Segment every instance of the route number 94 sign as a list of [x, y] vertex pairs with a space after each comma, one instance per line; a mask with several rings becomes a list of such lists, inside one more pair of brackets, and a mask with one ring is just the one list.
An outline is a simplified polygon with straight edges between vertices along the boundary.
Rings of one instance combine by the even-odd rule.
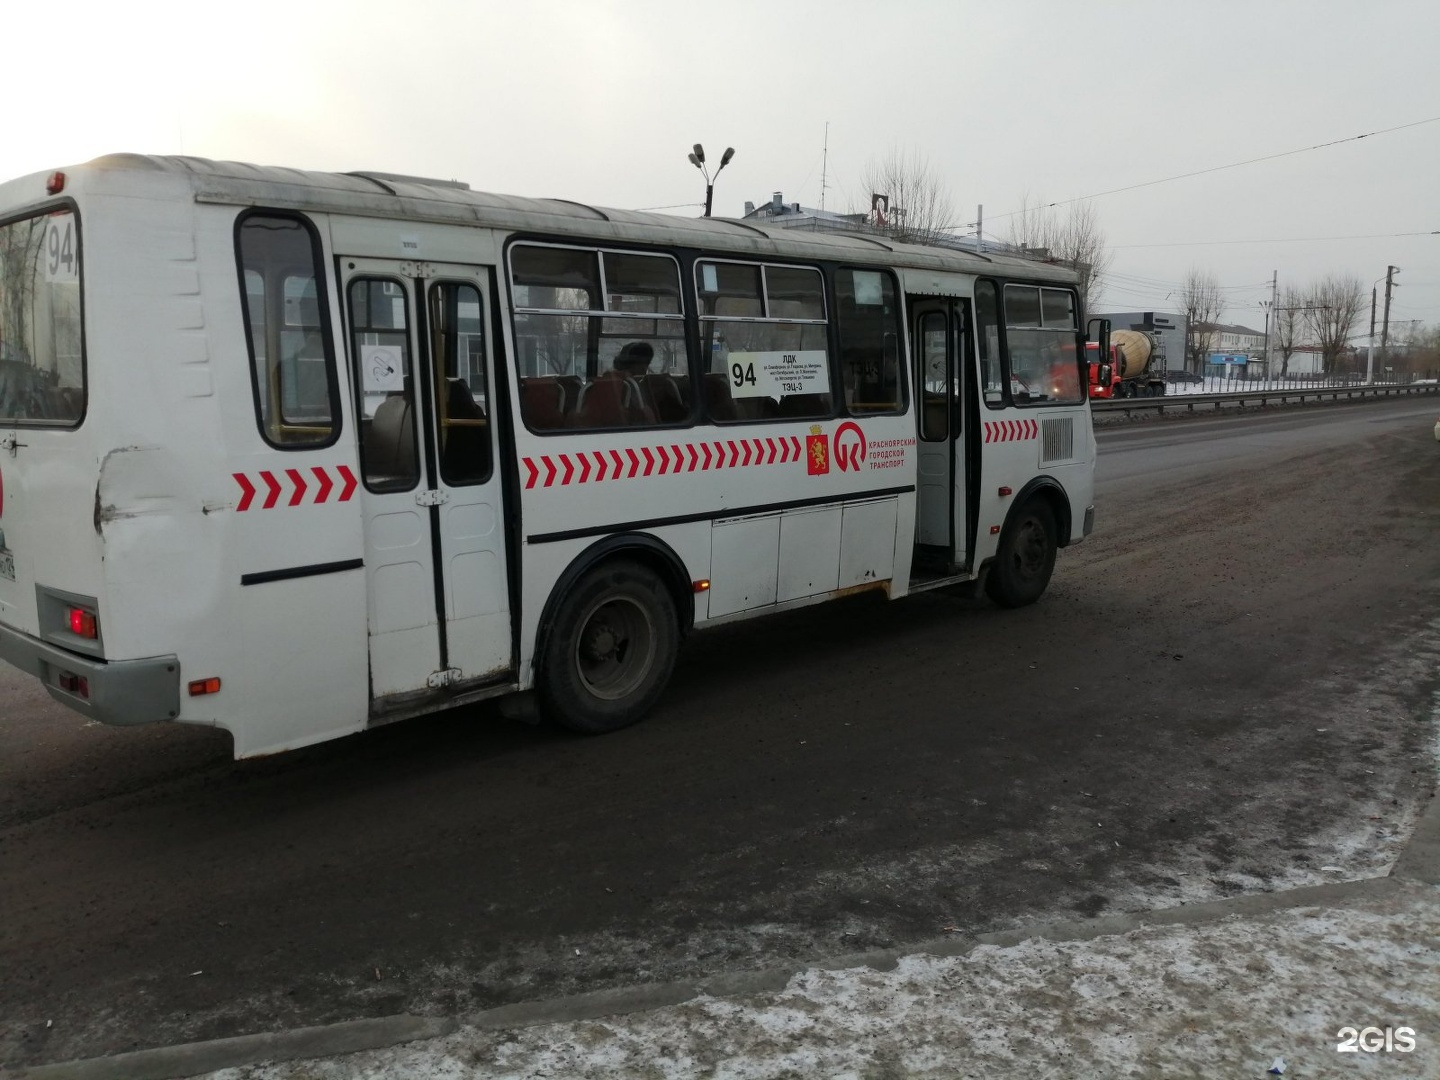
[[78, 282], [78, 249], [75, 236], [73, 214], [55, 214], [48, 219], [44, 250], [42, 254], [46, 282]]
[[728, 356], [728, 372], [731, 394], [733, 399], [767, 397], [778, 399], [791, 394], [822, 394], [830, 391], [825, 350], [802, 351], [730, 352]]

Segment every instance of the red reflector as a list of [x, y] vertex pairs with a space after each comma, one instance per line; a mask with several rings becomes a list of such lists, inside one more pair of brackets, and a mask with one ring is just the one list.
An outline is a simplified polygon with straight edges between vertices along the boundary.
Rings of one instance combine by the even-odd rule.
[[992, 535], [997, 534], [1001, 531], [1001, 527], [998, 525], [992, 525], [990, 528], [990, 534]]
[[89, 692], [88, 679], [70, 672], [60, 672], [57, 677], [56, 682], [60, 689], [87, 699], [89, 698]]
[[702, 579], [692, 582], [692, 588], [695, 594], [710, 590], [711, 584], [708, 579]]
[[96, 616], [87, 610], [79, 608], [71, 608], [69, 612], [69, 624], [71, 632], [79, 636], [90, 639], [95, 639], [98, 635], [98, 626]]
[[46, 185], [47, 194], [54, 195], [61, 193], [64, 189], [66, 181], [65, 173], [56, 170], [48, 179]]
[[1010, 496], [1013, 492], [1011, 487], [1005, 486], [1001, 486], [999, 489], [999, 496], [1004, 497]]
[[205, 679], [192, 681], [188, 684], [188, 691], [190, 696], [201, 696], [218, 692], [221, 687], [221, 680], [217, 676]]

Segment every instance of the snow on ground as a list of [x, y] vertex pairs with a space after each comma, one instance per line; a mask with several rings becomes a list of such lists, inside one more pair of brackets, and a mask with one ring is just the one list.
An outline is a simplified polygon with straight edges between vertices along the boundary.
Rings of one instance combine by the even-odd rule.
[[[707, 997], [641, 1014], [500, 1031], [466, 1028], [444, 1039], [328, 1060], [223, 1070], [211, 1080], [359, 1080], [373, 1078], [611, 1078], [752, 1080], [815, 1077], [855, 1080], [980, 1077], [986, 1080], [1145, 1077], [1263, 1077], [1279, 1056], [1290, 1079], [1353, 1076], [1440, 1078], [1440, 889], [1415, 886], [1344, 909], [1305, 909], [1252, 918], [1234, 917], [1195, 927], [1149, 927], [1083, 942], [1026, 941], [1010, 947], [979, 946], [960, 958], [906, 957], [894, 969], [804, 970], [778, 993], [742, 998]], [[1383, 1045], [1385, 1027], [1392, 1027], [1391, 1050], [1340, 1052], [1341, 1028], [1380, 1028], [1364, 1042]], [[1413, 1028], [1414, 1050], [1402, 1052], [1399, 1028]]]
[[[329, 1059], [237, 1068], [210, 1074], [210, 1080], [509, 1080], [631, 1078], [642, 1080], [888, 1080], [971, 1077], [993, 1080], [1108, 1080], [1125, 1077], [1263, 1078], [1279, 1057], [1287, 1080], [1364, 1076], [1440, 1080], [1440, 888], [1412, 885], [1362, 896], [1341, 907], [1299, 909], [1188, 925], [1145, 927], [1086, 941], [1026, 940], [1014, 946], [977, 946], [961, 957], [907, 956], [892, 971], [807, 969], [794, 976], [782, 991], [745, 997], [704, 997], [649, 1012], [504, 1030], [465, 1026], [447, 1038]], [[1384, 876], [1414, 827], [1414, 811], [1397, 817], [1381, 792], [1338, 828], [1313, 838], [1318, 868], [1267, 887]], [[1438, 624], [1396, 649], [1383, 666], [1389, 685], [1404, 684], [1436, 669]], [[1397, 722], [1397, 703], [1372, 686], [1346, 704], [1379, 725]], [[1157, 906], [1215, 899], [1196, 879]], [[1402, 1051], [1401, 1028], [1413, 1029], [1413, 1050]], [[1131, 901], [1160, 899], [1147, 893], [1114, 906], [1135, 911]], [[1440, 691], [1435, 692], [1430, 721], [1440, 715]], [[1316, 692], [1339, 697], [1339, 686], [1321, 686]], [[1336, 1049], [1349, 1035], [1354, 1052]]]

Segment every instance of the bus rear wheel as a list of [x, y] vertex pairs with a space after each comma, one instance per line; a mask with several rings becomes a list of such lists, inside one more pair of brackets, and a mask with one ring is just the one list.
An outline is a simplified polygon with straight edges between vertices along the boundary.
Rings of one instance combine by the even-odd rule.
[[639, 721], [659, 697], [668, 682], [678, 650], [679, 635], [675, 604], [666, 586], [655, 573], [639, 563], [617, 560], [597, 566], [583, 575], [558, 606], [540, 661], [538, 691], [543, 714], [561, 726], [580, 733], [597, 734], [618, 730]]
[[1039, 499], [1031, 499], [1013, 514], [1002, 532], [997, 553], [986, 579], [986, 591], [991, 600], [1002, 607], [1015, 608], [1035, 602], [1044, 592], [1052, 575], [1057, 551], [1057, 530], [1053, 512], [1045, 502]]

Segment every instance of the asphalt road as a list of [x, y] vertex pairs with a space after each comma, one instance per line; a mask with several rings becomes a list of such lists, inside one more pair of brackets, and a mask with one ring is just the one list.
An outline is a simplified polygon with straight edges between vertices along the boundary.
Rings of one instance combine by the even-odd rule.
[[864, 597], [693, 636], [657, 715], [639, 727], [602, 739], [578, 739], [506, 723], [486, 707], [418, 721], [269, 760], [234, 763], [224, 734], [176, 727], [118, 730], [85, 725], [7, 667], [0, 677], [0, 1062], [9, 1066], [402, 1011], [450, 1014], [551, 995], [906, 944], [955, 927], [973, 931], [1382, 873], [1434, 782], [1432, 699], [1440, 650], [1440, 448], [1433, 439], [1434, 403], [1405, 400], [1216, 419], [1164, 420], [1103, 428], [1096, 535], [1062, 555], [1050, 592], [1036, 607], [1014, 612], [934, 593], [895, 603]]

